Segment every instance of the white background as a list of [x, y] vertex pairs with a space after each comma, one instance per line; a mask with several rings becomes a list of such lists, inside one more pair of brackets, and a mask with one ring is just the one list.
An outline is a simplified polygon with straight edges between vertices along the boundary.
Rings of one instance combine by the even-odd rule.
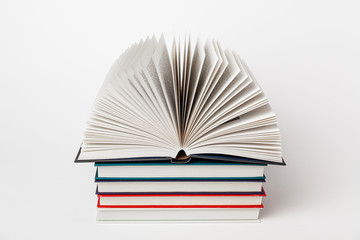
[[[360, 183], [359, 137], [360, 133], [360, 76], [359, 72], [360, 62], [359, 1], [353, 1], [194, 1], [143, 1], [67, 1], [0, 1], [0, 109], [1, 149], [0, 239], [208, 239], [360, 239], [359, 221]], [[93, 164], [73, 164], [93, 100], [107, 72], [115, 59], [134, 42], [153, 34], [159, 36], [162, 32], [168, 35], [188, 33], [217, 39], [226, 47], [234, 49], [244, 58], [268, 97], [277, 115], [283, 139], [283, 152], [287, 167], [267, 167], [266, 172], [268, 182], [264, 185], [268, 195], [264, 201], [265, 208], [261, 214], [262, 224], [186, 224], [104, 225], [95, 223], [96, 203]]]

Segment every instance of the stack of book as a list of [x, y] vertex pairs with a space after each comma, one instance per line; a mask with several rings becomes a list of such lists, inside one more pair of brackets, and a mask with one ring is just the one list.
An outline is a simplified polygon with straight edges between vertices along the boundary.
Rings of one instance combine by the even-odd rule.
[[154, 36], [133, 45], [124, 52], [111, 68], [97, 97], [87, 125], [81, 147], [77, 156], [75, 162], [95, 162], [97, 169], [98, 221], [153, 221], [252, 220], [258, 219], [259, 213], [265, 193], [262, 187], [264, 180], [264, 166], [268, 164], [285, 164], [282, 158], [280, 133], [275, 115], [266, 96], [243, 60], [231, 50], [223, 49], [217, 41], [209, 40], [203, 43], [189, 39], [173, 41], [170, 52], [163, 36], [159, 41]]
[[259, 212], [263, 207], [262, 198], [266, 196], [262, 185], [265, 181], [264, 170], [265, 165], [244, 164], [238, 163], [197, 159], [185, 164], [175, 164], [168, 162], [99, 163], [94, 164], [97, 168], [96, 178], [98, 199], [97, 216], [97, 221], [225, 221], [258, 220]]

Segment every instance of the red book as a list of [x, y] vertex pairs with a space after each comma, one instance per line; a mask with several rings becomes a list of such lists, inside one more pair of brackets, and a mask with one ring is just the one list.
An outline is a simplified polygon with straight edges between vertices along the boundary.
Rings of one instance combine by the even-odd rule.
[[262, 198], [266, 196], [266, 195], [263, 189], [262, 193], [256, 194], [218, 193], [208, 194], [178, 194], [174, 193], [168, 194], [127, 194], [105, 195], [98, 195], [98, 208], [263, 208], [262, 202]]

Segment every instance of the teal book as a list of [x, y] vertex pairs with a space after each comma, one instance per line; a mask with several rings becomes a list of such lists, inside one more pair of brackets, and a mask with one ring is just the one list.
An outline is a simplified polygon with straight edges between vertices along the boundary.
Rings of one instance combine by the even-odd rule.
[[95, 163], [95, 167], [97, 167], [96, 179], [97, 181], [122, 180], [191, 180], [265, 180], [264, 171], [266, 164], [254, 164], [230, 162], [205, 160], [203, 159], [198, 159], [185, 164], [174, 164], [168, 161], [140, 162], [135, 162], [99, 163]]

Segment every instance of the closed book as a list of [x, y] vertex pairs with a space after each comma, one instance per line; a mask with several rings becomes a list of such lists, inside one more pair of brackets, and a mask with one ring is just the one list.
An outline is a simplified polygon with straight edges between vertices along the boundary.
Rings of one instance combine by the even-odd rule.
[[97, 190], [98, 194], [140, 193], [162, 193], [166, 192], [177, 193], [207, 193], [220, 192], [225, 193], [232, 192], [236, 193], [249, 192], [261, 192], [262, 186], [266, 179], [200, 179], [193, 180], [185, 179], [174, 179], [168, 180], [164, 180], [110, 180], [106, 181], [100, 180], [96, 180], [97, 184]]
[[107, 195], [98, 195], [99, 205], [102, 206], [119, 206], [158, 205], [226, 205], [260, 205], [262, 202], [262, 198], [266, 196], [265, 192], [263, 191], [259, 194], [253, 194], [245, 193], [241, 194], [235, 193], [221, 193], [203, 194], [205, 193], [189, 194], [184, 193], [182, 194], [167, 193], [159, 194], [129, 194]]
[[115, 163], [95, 163], [97, 170], [97, 177], [100, 178], [220, 178], [262, 178], [264, 174], [264, 170], [265, 164], [249, 164], [230, 162], [203, 160], [192, 161], [186, 164], [173, 164], [169, 162], [145, 162]]
[[113, 208], [97, 206], [97, 220], [100, 221], [130, 222], [153, 221], [187, 221], [185, 222], [194, 221], [206, 222], [211, 221], [227, 221], [250, 220], [257, 220], [259, 216], [259, 212], [263, 207], [262, 203], [261, 205], [246, 205], [224, 206], [159, 206], [153, 207], [144, 206]]

